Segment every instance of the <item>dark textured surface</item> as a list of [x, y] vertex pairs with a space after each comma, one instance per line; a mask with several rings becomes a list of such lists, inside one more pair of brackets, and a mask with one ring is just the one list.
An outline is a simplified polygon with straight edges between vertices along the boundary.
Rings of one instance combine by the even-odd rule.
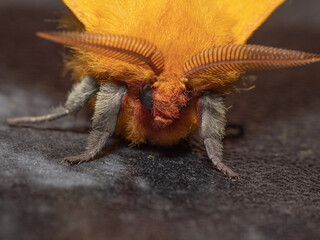
[[[228, 113], [228, 122], [242, 125], [245, 129], [244, 137], [225, 140], [225, 161], [243, 176], [239, 183], [231, 183], [211, 168], [209, 161], [192, 155], [184, 142], [172, 149], [158, 149], [145, 146], [140, 148], [127, 148], [126, 143], [113, 139], [101, 160], [72, 167], [63, 166], [60, 162], [64, 156], [78, 153], [83, 149], [88, 135], [86, 129], [89, 123], [83, 115], [76, 120], [69, 118], [48, 125], [52, 130], [10, 128], [3, 123], [7, 117], [44, 114], [52, 107], [63, 102], [72, 82], [62, 77], [61, 47], [34, 37], [34, 31], [54, 28], [55, 23], [44, 23], [43, 19], [55, 19], [62, 6], [54, 1], [1, 1], [0, 6], [0, 157], [0, 239], [262, 239], [318, 239], [320, 235], [320, 150], [319, 146], [320, 126], [320, 76], [319, 64], [295, 69], [259, 73], [255, 90], [234, 94], [227, 99], [228, 104], [233, 106]], [[294, 0], [283, 5], [255, 35], [250, 42], [278, 47], [284, 47], [320, 53], [320, 32], [319, 1], [304, 1]]]

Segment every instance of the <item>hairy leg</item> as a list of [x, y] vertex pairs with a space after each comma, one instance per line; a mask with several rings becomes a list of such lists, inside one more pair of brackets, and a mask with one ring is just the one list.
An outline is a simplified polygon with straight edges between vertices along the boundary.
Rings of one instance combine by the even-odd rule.
[[7, 123], [12, 126], [17, 126], [24, 123], [36, 123], [48, 121], [52, 121], [59, 118], [63, 117], [69, 114], [74, 114], [78, 113], [91, 98], [96, 94], [99, 89], [99, 87], [95, 80], [89, 76], [85, 76], [83, 80], [74, 86], [68, 95], [67, 100], [64, 106], [57, 107], [49, 114], [41, 116], [33, 117], [27, 117], [11, 118], [7, 119]]
[[87, 145], [86, 149], [83, 153], [79, 155], [66, 157], [64, 160], [65, 163], [70, 165], [78, 163], [86, 162], [91, 160], [101, 151], [105, 144], [107, 140], [115, 131], [119, 113], [122, 105], [122, 99], [126, 92], [126, 87], [117, 85], [109, 82], [102, 85], [97, 95], [96, 103], [95, 108], [95, 112], [93, 117], [92, 130], [89, 136]]
[[226, 111], [224, 105], [223, 98], [216, 94], [209, 94], [201, 97], [201, 115], [200, 136], [204, 142], [207, 153], [209, 158], [212, 162], [214, 167], [220, 171], [232, 180], [239, 180], [239, 175], [231, 170], [231, 169], [222, 162], [223, 149], [222, 142], [225, 132], [226, 119], [225, 118]]

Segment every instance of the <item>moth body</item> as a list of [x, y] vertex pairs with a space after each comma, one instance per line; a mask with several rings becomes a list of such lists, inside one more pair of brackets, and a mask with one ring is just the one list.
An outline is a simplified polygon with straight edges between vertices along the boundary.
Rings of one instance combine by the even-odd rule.
[[288, 50], [262, 46], [245, 44], [249, 37], [284, 0], [193, 0], [189, 1], [179, 0], [174, 1], [166, 0], [161, 1], [151, 0], [62, 0], [72, 12], [77, 24], [62, 32], [41, 32], [37, 35], [72, 48], [72, 55], [66, 65], [71, 70], [76, 82], [67, 99], [66, 103], [48, 115], [37, 117], [28, 117], [8, 119], [9, 125], [20, 125], [24, 123], [34, 123], [49, 121], [79, 112], [86, 103], [95, 96], [94, 113], [92, 120], [92, 128], [85, 151], [78, 155], [64, 158], [64, 162], [71, 165], [93, 160], [107, 143], [108, 138], [114, 134], [120, 135], [135, 145], [146, 143], [165, 146], [172, 145], [190, 136], [193, 132], [198, 131], [211, 161], [214, 167], [233, 180], [238, 180], [239, 176], [223, 163], [223, 148], [222, 141], [225, 132], [226, 118], [226, 111], [223, 100], [225, 95], [236, 89], [235, 85], [240, 75], [247, 71], [298, 66], [320, 61], [320, 55], [298, 51]]

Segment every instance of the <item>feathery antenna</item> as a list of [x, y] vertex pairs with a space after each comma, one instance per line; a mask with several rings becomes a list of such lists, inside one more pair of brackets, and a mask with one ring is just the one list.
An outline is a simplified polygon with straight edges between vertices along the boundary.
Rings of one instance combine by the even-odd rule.
[[53, 31], [51, 32], [39, 32], [36, 34], [40, 37], [65, 45], [83, 50], [91, 51], [108, 57], [123, 61], [128, 63], [140, 65], [144, 67], [151, 68], [157, 76], [164, 70], [164, 61], [162, 53], [157, 48], [155, 45], [143, 39], [123, 35], [103, 34], [98, 34], [82, 32], [77, 32], [69, 31], [63, 32]]
[[280, 68], [298, 66], [320, 61], [320, 55], [298, 51], [275, 48], [256, 45], [227, 45], [208, 49], [201, 52], [195, 55], [184, 64], [185, 77], [193, 75], [221, 73], [231, 71], [241, 71], [260, 70]]

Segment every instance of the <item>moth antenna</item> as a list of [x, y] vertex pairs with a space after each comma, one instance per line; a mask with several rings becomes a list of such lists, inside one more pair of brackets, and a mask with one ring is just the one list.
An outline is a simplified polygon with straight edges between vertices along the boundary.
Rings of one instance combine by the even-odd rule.
[[320, 55], [298, 51], [255, 45], [227, 45], [211, 48], [203, 51], [195, 55], [184, 64], [185, 78], [192, 75], [221, 73], [231, 71], [238, 71], [263, 70], [298, 66], [320, 61]]
[[164, 59], [161, 51], [159, 51], [155, 45], [146, 40], [138, 38], [123, 35], [103, 34], [98, 34], [82, 32], [66, 31], [59, 32], [57, 31], [52, 31], [50, 32], [38, 32], [36, 36], [71, 47], [74, 47], [83, 50], [91, 51], [102, 55], [129, 63], [139, 65], [147, 68], [151, 68], [158, 76], [164, 69]]

